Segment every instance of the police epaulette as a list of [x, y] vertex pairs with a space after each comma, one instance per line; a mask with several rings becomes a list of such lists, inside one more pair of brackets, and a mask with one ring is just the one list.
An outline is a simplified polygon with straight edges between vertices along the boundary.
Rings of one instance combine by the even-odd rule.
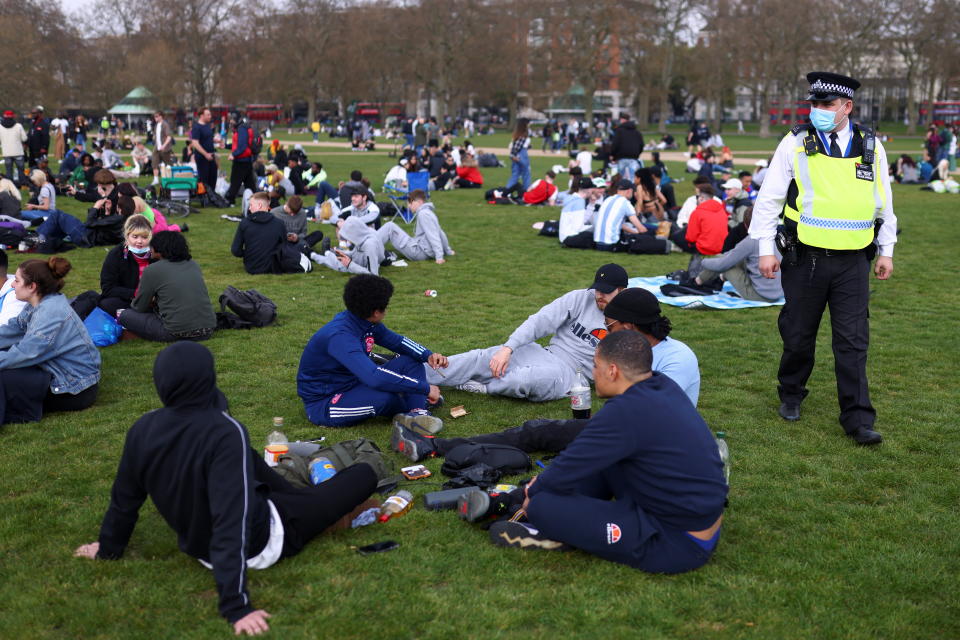
[[810, 123], [803, 123], [795, 125], [791, 130], [792, 135], [797, 135], [805, 130], [809, 131], [811, 134], [815, 133], [815, 129], [813, 127]]

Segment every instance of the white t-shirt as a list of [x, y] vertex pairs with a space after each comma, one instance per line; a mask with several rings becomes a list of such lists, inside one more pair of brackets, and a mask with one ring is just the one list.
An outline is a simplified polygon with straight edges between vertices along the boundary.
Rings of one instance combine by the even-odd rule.
[[7, 275], [6, 279], [0, 287], [0, 325], [5, 325], [12, 319], [17, 317], [27, 303], [17, 299], [13, 290], [13, 285], [14, 275]]
[[390, 169], [386, 175], [384, 182], [388, 184], [392, 183], [397, 184], [407, 181], [407, 170], [401, 165], [397, 164]]
[[592, 153], [587, 150], [581, 150], [576, 156], [576, 162], [580, 167], [584, 176], [589, 176], [592, 172]]
[[49, 199], [47, 209], [51, 210], [56, 208], [56, 191], [54, 186], [47, 181], [40, 189], [38, 196], [38, 204], [45, 198]]

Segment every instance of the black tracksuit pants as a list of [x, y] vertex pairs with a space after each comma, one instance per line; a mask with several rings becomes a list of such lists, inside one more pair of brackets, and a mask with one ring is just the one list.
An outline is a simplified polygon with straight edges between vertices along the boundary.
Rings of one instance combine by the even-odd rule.
[[867, 352], [869, 341], [868, 301], [870, 264], [864, 251], [840, 253], [809, 247], [801, 247], [801, 254], [795, 267], [785, 261], [781, 264], [782, 284], [786, 300], [779, 317], [778, 324], [784, 347], [778, 374], [780, 400], [790, 404], [799, 404], [808, 393], [806, 385], [814, 366], [816, 338], [824, 308], [829, 306], [840, 416], [839, 421], [848, 434], [863, 426], [872, 428], [876, 413], [870, 401], [866, 373]]
[[468, 443], [487, 444], [501, 444], [516, 447], [528, 453], [543, 452], [558, 453], [567, 447], [582, 430], [588, 421], [587, 419], [568, 419], [564, 420], [534, 419], [525, 422], [521, 425], [497, 433], [483, 434], [466, 438], [434, 438], [433, 442], [439, 455], [445, 456], [448, 452], [457, 446]]
[[[230, 185], [225, 197], [228, 202], [232, 204], [236, 197], [243, 187], [249, 188], [253, 192], [257, 192], [256, 177], [253, 168], [253, 162], [249, 159], [244, 160], [234, 160], [231, 167]], [[289, 196], [294, 194], [286, 194]]]

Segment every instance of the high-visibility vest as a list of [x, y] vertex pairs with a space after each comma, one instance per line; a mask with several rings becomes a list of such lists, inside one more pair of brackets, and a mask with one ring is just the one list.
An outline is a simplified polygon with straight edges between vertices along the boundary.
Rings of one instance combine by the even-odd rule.
[[848, 158], [835, 158], [823, 153], [807, 156], [802, 145], [794, 149], [793, 173], [798, 190], [795, 209], [788, 205], [784, 210], [784, 216], [796, 222], [799, 240], [806, 245], [829, 249], [862, 249], [874, 240], [874, 219], [880, 215], [886, 203], [886, 196], [880, 182], [878, 171], [886, 169], [872, 164], [863, 164], [860, 156]]

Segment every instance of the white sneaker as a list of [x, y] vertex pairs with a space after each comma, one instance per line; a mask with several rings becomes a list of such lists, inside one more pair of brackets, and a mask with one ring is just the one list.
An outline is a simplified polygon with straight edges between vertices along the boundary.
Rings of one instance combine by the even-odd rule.
[[472, 393], [485, 394], [487, 393], [487, 386], [479, 381], [470, 380], [465, 383], [457, 386], [456, 389]]

